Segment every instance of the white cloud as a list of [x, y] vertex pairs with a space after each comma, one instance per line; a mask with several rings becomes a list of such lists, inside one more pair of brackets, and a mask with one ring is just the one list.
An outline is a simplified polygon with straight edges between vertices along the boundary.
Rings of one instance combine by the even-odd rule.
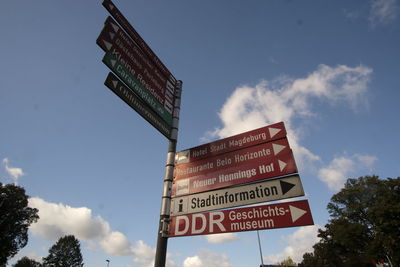
[[29, 206], [38, 209], [40, 218], [37, 223], [32, 224], [30, 229], [33, 234], [54, 242], [59, 238], [65, 235], [71, 234], [84, 241], [98, 241], [99, 243], [106, 253], [113, 255], [134, 255], [130, 241], [121, 233], [116, 231], [112, 231], [108, 223], [99, 216], [93, 216], [91, 210], [85, 207], [72, 207], [62, 204], [51, 203], [39, 198], [29, 198]]
[[185, 259], [184, 264], [183, 266], [186, 267], [200, 267], [204, 266], [202, 262], [202, 261], [199, 256], [192, 256], [194, 257], [189, 257]]
[[397, 5], [396, 0], [372, 0], [371, 3], [370, 10], [369, 21], [372, 27], [377, 27], [375, 26], [387, 24], [394, 21], [397, 17], [399, 12], [399, 8]]
[[377, 159], [375, 156], [355, 154], [351, 156], [340, 156], [335, 158], [329, 163], [327, 167], [321, 168], [318, 173], [319, 179], [326, 183], [331, 190], [335, 191], [339, 191], [343, 187], [346, 180], [352, 174], [358, 171], [365, 169], [369, 171], [372, 166]]
[[133, 250], [131, 246], [131, 244], [124, 234], [114, 231], [113, 232], [109, 232], [103, 237], [101, 241], [101, 245], [106, 252], [107, 253], [113, 255], [119, 255], [124, 256], [131, 255], [133, 254]]
[[317, 237], [318, 229], [322, 227], [318, 225], [309, 226], [301, 227], [297, 230], [291, 235], [282, 238], [289, 244], [284, 249], [283, 251], [277, 254], [273, 254], [265, 256], [264, 259], [267, 262], [276, 264], [290, 257], [293, 261], [298, 262], [302, 262], [302, 257], [304, 253], [313, 251], [313, 245], [319, 241], [319, 238]]
[[209, 243], [223, 243], [235, 241], [239, 239], [237, 234], [233, 233], [224, 233], [220, 234], [206, 235], [206, 238]]
[[3, 164], [5, 168], [6, 171], [14, 181], [15, 184], [18, 184], [18, 180], [21, 176], [25, 175], [25, 174], [21, 168], [11, 167], [9, 165], [9, 160], [8, 158], [4, 158], [3, 160]]
[[[135, 256], [134, 260], [133, 261], [138, 264], [142, 267], [153, 267], [154, 265], [154, 261], [156, 249], [152, 248], [146, 244], [141, 240], [140, 240], [138, 241], [137, 241], [135, 246], [133, 249]], [[177, 266], [174, 261], [170, 259], [171, 255], [167, 253], [166, 266], [169, 267], [175, 267]]]
[[233, 267], [233, 264], [230, 263], [229, 260], [228, 256], [224, 254], [219, 254], [209, 250], [205, 249], [199, 251], [198, 255], [194, 255], [196, 256], [186, 258], [183, 263], [183, 267]]
[[263, 81], [254, 87], [246, 86], [238, 87], [226, 101], [219, 113], [223, 126], [208, 133], [208, 137], [217, 137], [222, 138], [281, 121], [285, 122], [291, 146], [295, 152], [298, 165], [304, 167], [312, 165], [308, 164], [320, 160], [319, 156], [302, 146], [299, 141], [302, 131], [301, 127], [294, 128], [294, 119], [310, 118], [317, 115], [313, 110], [314, 100], [324, 101], [332, 105], [340, 103], [346, 103], [354, 110], [367, 105], [366, 92], [372, 69], [365, 66], [350, 67], [343, 65], [332, 67], [325, 65], [321, 65], [305, 78], [293, 79], [282, 77], [271, 82]]
[[141, 240], [140, 240], [136, 242], [136, 245], [134, 249], [135, 253], [135, 255], [134, 262], [138, 263], [140, 266], [147, 267], [154, 266], [155, 249], [154, 249], [147, 245]]
[[[59, 203], [59, 204], [47, 202], [38, 197], [29, 199], [29, 206], [38, 209], [40, 218], [37, 223], [32, 224], [30, 227], [32, 234], [54, 242], [59, 238], [65, 235], [72, 234], [80, 240], [85, 242], [87, 248], [97, 248], [99, 245], [107, 254], [117, 256], [134, 256], [133, 261], [142, 267], [154, 266], [155, 249], [150, 247], [141, 240], [137, 241], [134, 247], [126, 236], [120, 232], [112, 230], [108, 222], [107, 222], [99, 216], [93, 216], [91, 209], [84, 207], [73, 207]], [[176, 267], [176, 265], [170, 258], [170, 254], [167, 254], [167, 267]]]

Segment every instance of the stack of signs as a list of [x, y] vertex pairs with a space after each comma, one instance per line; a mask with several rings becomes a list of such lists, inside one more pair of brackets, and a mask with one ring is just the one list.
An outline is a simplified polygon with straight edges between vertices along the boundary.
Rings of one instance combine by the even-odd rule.
[[113, 71], [108, 74], [105, 85], [136, 111], [165, 136], [170, 139], [171, 135], [173, 111], [177, 81], [174, 77], [154, 53], [113, 3], [109, 0], [104, 0], [103, 5], [110, 13], [113, 18], [109, 17], [105, 20], [105, 25], [96, 42], [106, 53], [103, 59], [103, 63]]
[[313, 224], [310, 208], [306, 200], [270, 205], [266, 205], [224, 210], [230, 208], [295, 197], [304, 195], [293, 154], [286, 137], [286, 132], [283, 122], [275, 124], [220, 140], [176, 153], [176, 166], [174, 172], [174, 181], [172, 189], [171, 220], [169, 227], [169, 237], [234, 232], [300, 226]]

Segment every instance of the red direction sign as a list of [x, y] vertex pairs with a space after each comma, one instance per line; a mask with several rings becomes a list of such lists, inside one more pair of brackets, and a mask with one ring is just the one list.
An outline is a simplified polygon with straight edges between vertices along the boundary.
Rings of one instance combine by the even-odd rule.
[[179, 152], [176, 155], [176, 165], [187, 163], [206, 158], [218, 155], [224, 153], [233, 151], [268, 142], [286, 137], [286, 131], [283, 121], [275, 124], [264, 127], [243, 133], [202, 145]]
[[154, 64], [140, 49], [137, 45], [127, 34], [123, 32], [115, 21], [109, 16], [105, 22], [105, 26], [98, 38], [96, 42], [105, 52], [109, 52], [130, 71], [133, 76], [159, 101], [170, 114], [172, 114], [174, 99], [174, 86], [157, 68]]
[[178, 196], [212, 190], [239, 184], [243, 184], [270, 178], [296, 173], [297, 169], [292, 151], [272, 157], [256, 161], [252, 161], [245, 164], [233, 165], [227, 168], [209, 171], [200, 174], [185, 178], [178, 179], [174, 178], [174, 183], [172, 189], [172, 196]]
[[252, 162], [260, 162], [278, 155], [290, 152], [289, 144], [286, 138], [279, 140], [254, 146], [231, 152], [184, 164], [178, 164], [174, 170], [174, 180], [177, 180], [193, 176], [195, 176], [229, 168], [243, 164], [248, 164]]
[[174, 77], [161, 61], [147, 44], [132, 26], [111, 0], [104, 0], [103, 5], [116, 20], [122, 27], [132, 39], [135, 43], [136, 42], [141, 49], [147, 55], [150, 60], [152, 60], [157, 67], [163, 74], [163, 75], [168, 78], [175, 87], [176, 80]]
[[314, 225], [309, 205], [307, 200], [300, 200], [302, 201], [289, 202], [270, 205], [255, 206], [251, 207], [226, 210], [203, 213], [198, 213], [171, 217], [171, 222], [169, 226], [169, 237], [187, 236], [196, 235], [204, 235], [222, 233], [236, 232], [293, 227], [297, 226]]

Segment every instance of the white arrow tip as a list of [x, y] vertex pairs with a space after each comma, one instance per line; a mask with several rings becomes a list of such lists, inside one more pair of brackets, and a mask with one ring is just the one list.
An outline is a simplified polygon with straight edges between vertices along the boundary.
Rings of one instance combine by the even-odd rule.
[[281, 173], [282, 171], [286, 166], [287, 164], [284, 162], [280, 160], [278, 160], [279, 165]]
[[110, 60], [112, 66], [114, 67], [117, 61], [115, 60]]
[[117, 31], [118, 33], [119, 27], [113, 23], [110, 23], [113, 28], [113, 29], [116, 33]]
[[293, 206], [289, 205], [290, 211], [292, 218], [292, 222], [295, 222], [296, 221], [306, 213], [308, 211], [303, 210]]
[[282, 130], [278, 128], [269, 128], [270, 137], [272, 138], [278, 133]]
[[112, 44], [104, 40], [103, 41], [104, 45], [105, 45], [107, 50], [110, 50], [112, 48]]
[[117, 87], [118, 81], [112, 81], [112, 83], [115, 89]]
[[273, 149], [274, 153], [274, 155], [276, 155], [280, 152], [285, 148], [287, 147], [282, 145], [276, 144], [272, 144]]

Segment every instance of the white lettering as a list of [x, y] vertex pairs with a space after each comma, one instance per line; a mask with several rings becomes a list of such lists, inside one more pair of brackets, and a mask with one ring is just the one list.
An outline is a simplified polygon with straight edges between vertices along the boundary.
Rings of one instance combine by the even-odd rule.
[[[184, 235], [189, 229], [189, 220], [187, 216], [178, 216], [176, 217], [175, 228], [175, 235]], [[181, 225], [181, 221], [185, 222], [184, 223], [184, 228], [183, 230], [179, 230], [179, 226]]]
[[[214, 231], [214, 225], [219, 226], [217, 227], [221, 230], [219, 231], [225, 232], [226, 230], [224, 226], [223, 226], [221, 222], [224, 220], [224, 213], [222, 212], [214, 212], [210, 213], [210, 223], [209, 227], [210, 233], [213, 233]], [[218, 219], [215, 217], [219, 217]]]
[[[201, 214], [193, 214], [192, 217], [192, 228], [191, 230], [192, 234], [198, 234], [202, 233], [205, 229], [207, 224], [206, 223], [206, 219], [205, 215]], [[201, 225], [199, 229], [196, 229], [197, 223], [198, 222], [197, 218], [200, 218], [201, 220]]]

